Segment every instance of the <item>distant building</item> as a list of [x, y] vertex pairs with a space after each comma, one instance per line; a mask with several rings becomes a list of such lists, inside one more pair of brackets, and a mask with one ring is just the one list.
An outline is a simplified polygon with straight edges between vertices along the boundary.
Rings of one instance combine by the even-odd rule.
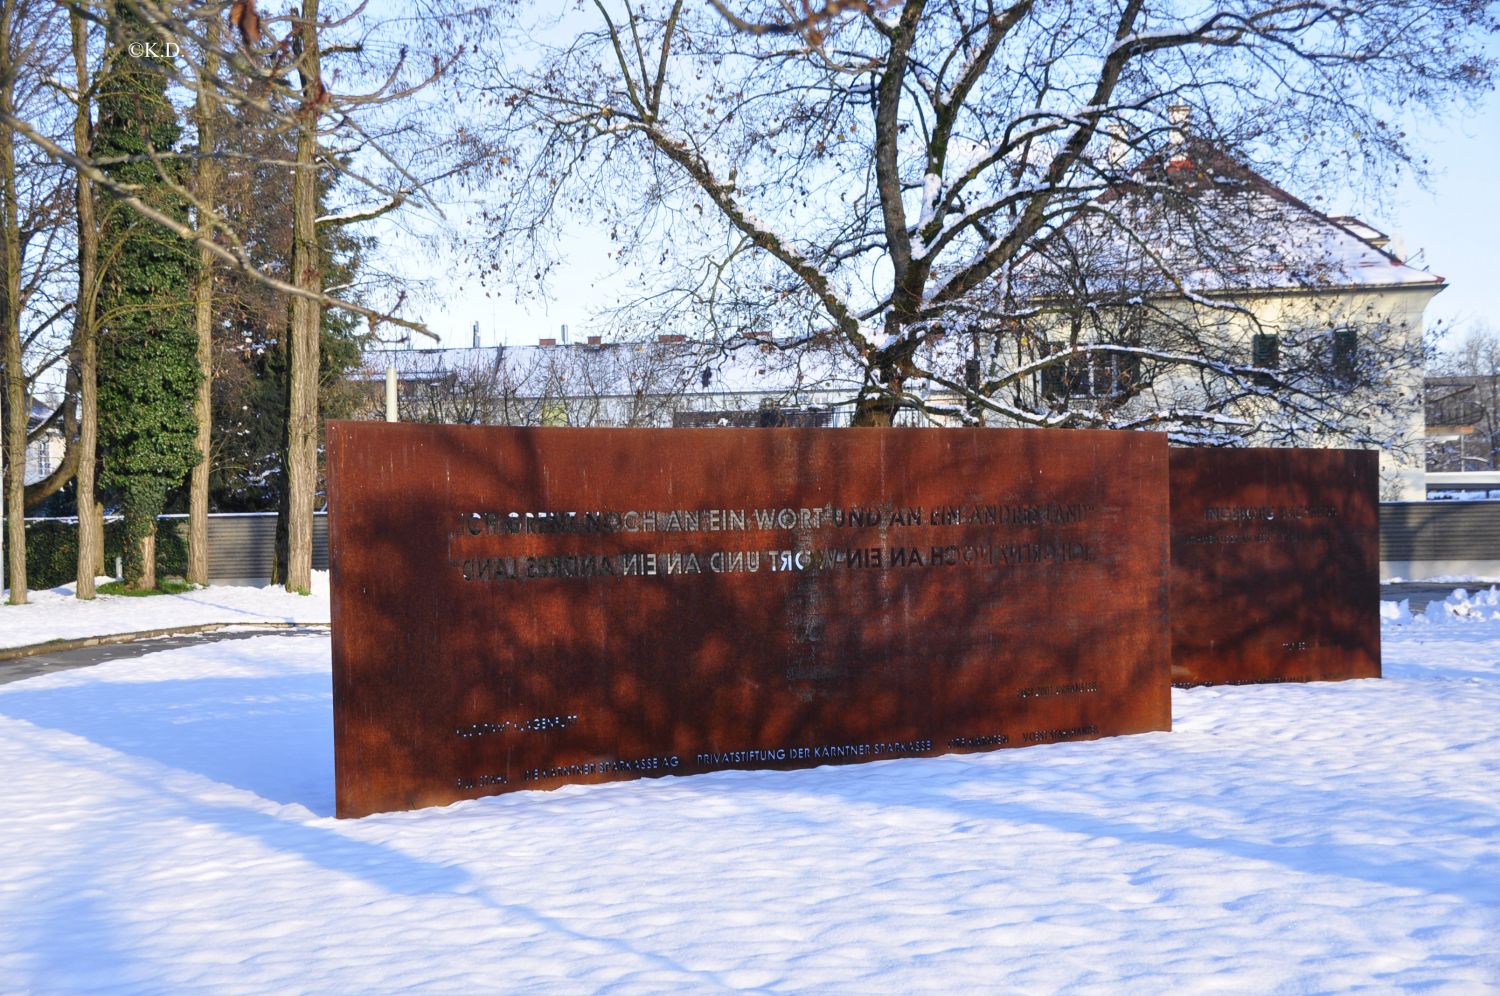
[[[1170, 155], [1142, 168], [1138, 185], [1110, 191], [1058, 231], [1009, 277], [1011, 310], [1036, 309], [1037, 359], [1075, 342], [1124, 347], [1045, 369], [1032, 386], [1031, 410], [1106, 409], [1113, 427], [1150, 423], [1152, 412], [1197, 407], [1214, 414], [1199, 430], [1174, 432], [1180, 441], [1209, 445], [1348, 446], [1357, 437], [1380, 449], [1384, 497], [1420, 498], [1423, 494], [1423, 315], [1430, 300], [1446, 286], [1442, 278], [1407, 264], [1382, 232], [1354, 218], [1328, 216], [1210, 147], [1185, 138]], [[1175, 351], [1266, 370], [1265, 385], [1278, 381], [1307, 387], [1272, 399], [1241, 387], [1216, 396], [1212, 370], [1163, 363], [1153, 376], [1151, 354]]]
[[1500, 378], [1476, 376], [1426, 377], [1424, 410], [1427, 445], [1427, 470], [1434, 472], [1458, 472], [1495, 470], [1495, 427], [1496, 402], [1500, 400]]
[[392, 366], [397, 370], [399, 408], [401, 420], [471, 424], [644, 427], [767, 426], [782, 425], [835, 426], [848, 424], [853, 391], [805, 358], [781, 353], [772, 339], [747, 339], [736, 349], [723, 349], [678, 335], [662, 335], [649, 341], [605, 343], [597, 336], [569, 345], [545, 338], [536, 345], [445, 349], [372, 350], [365, 355], [361, 377], [369, 386], [366, 418], [383, 415], [385, 370]]
[[1426, 378], [1425, 416], [1426, 430], [1426, 497], [1438, 499], [1500, 498], [1500, 469], [1497, 465], [1496, 449], [1500, 447], [1500, 376], [1438, 376]]
[[[66, 442], [60, 423], [55, 421], [27, 446], [24, 482], [29, 485], [45, 479], [62, 463], [66, 452]], [[28, 421], [28, 437], [32, 435], [52, 417], [54, 408], [38, 400], [33, 400]]]

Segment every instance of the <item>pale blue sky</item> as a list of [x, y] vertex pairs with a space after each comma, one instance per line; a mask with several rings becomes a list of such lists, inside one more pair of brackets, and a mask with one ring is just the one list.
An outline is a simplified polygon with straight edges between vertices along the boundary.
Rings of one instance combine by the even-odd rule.
[[1408, 182], [1396, 191], [1391, 216], [1366, 218], [1372, 224], [1402, 236], [1409, 252], [1422, 252], [1417, 262], [1448, 280], [1449, 287], [1437, 296], [1426, 313], [1429, 328], [1436, 320], [1454, 324], [1458, 338], [1468, 326], [1486, 321], [1500, 332], [1500, 99], [1493, 91], [1481, 106], [1424, 136], [1423, 145], [1435, 169], [1430, 192]]

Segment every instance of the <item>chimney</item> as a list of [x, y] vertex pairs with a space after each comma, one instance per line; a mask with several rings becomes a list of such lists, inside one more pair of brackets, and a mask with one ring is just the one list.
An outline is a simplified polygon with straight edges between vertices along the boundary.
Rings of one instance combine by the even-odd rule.
[[602, 345], [602, 337], [598, 335], [591, 335], [587, 337], [587, 344], [590, 346], [598, 346]]
[[1129, 153], [1130, 149], [1127, 139], [1126, 125], [1117, 122], [1109, 128], [1109, 141], [1106, 154], [1106, 161], [1111, 168], [1118, 169], [1122, 167]]
[[551, 347], [557, 345], [557, 340], [554, 338], [542, 338], [538, 340], [541, 347]]
[[1175, 104], [1168, 107], [1169, 121], [1171, 125], [1171, 130], [1169, 134], [1170, 145], [1179, 146], [1185, 143], [1190, 124], [1191, 110], [1190, 104]]

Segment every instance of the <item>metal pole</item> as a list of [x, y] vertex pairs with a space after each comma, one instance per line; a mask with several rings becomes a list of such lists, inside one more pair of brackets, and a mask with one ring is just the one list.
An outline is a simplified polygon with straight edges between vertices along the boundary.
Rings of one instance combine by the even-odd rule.
[[395, 366], [388, 366], [386, 373], [385, 396], [385, 421], [394, 422], [398, 421], [397, 382], [397, 374]]

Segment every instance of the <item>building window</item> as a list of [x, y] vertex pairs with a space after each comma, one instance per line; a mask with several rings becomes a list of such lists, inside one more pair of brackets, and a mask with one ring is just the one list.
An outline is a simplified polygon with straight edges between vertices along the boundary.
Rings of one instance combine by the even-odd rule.
[[[1280, 337], [1272, 332], [1252, 335], [1251, 362], [1253, 366], [1266, 370], [1275, 370], [1280, 368]], [[1273, 386], [1276, 382], [1276, 377], [1268, 373], [1256, 373], [1253, 381], [1262, 386]]]
[[1356, 379], [1357, 332], [1351, 328], [1339, 328], [1333, 330], [1331, 334], [1330, 373], [1335, 382], [1344, 385], [1351, 385]]
[[1252, 337], [1252, 365], [1266, 369], [1277, 369], [1280, 364], [1280, 339], [1277, 334], [1257, 334]]
[[[1068, 396], [1068, 369], [1072, 364], [1072, 360], [1067, 363], [1053, 363], [1040, 370], [1040, 389], [1043, 397], [1049, 399], [1060, 399]], [[1057, 352], [1049, 344], [1043, 343], [1040, 347], [1042, 358]]]
[[[1053, 364], [1041, 370], [1041, 389], [1043, 397], [1053, 399], [1068, 397], [1109, 398], [1132, 395], [1139, 387], [1142, 367], [1141, 356], [1135, 353], [1099, 351], [1068, 358], [1062, 362]], [[1042, 356], [1055, 352], [1065, 352], [1069, 347], [1061, 345], [1050, 347], [1044, 343]]]
[[28, 483], [38, 481], [48, 476], [52, 469], [50, 442], [50, 436], [44, 435], [41, 439], [31, 444], [28, 448], [27, 453], [29, 466], [25, 470], [24, 478]]

